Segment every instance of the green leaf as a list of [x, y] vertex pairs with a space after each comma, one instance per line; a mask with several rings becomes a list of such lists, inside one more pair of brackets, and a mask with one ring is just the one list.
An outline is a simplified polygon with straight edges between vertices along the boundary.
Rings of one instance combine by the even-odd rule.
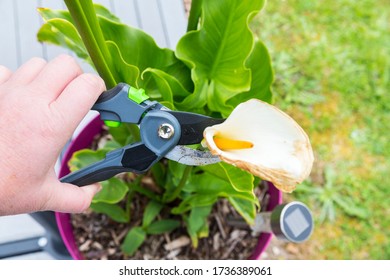
[[109, 127], [109, 133], [113, 138], [119, 145], [120, 146], [124, 146], [134, 142], [139, 141], [139, 130], [138, 126], [134, 124], [123, 123], [118, 127]]
[[166, 169], [165, 165], [162, 162], [158, 162], [152, 166], [151, 170], [153, 178], [157, 185], [161, 187], [164, 186], [166, 178]]
[[159, 201], [161, 201], [161, 199], [159, 195], [154, 192], [139, 185], [139, 182], [133, 182], [135, 183], [130, 183], [129, 186], [130, 189], [135, 191], [147, 197], [152, 200]]
[[96, 203], [92, 203], [90, 207], [93, 211], [99, 213], [107, 215], [109, 217], [115, 221], [121, 223], [125, 223], [129, 222], [130, 217], [129, 216], [121, 207], [115, 204], [111, 204], [100, 202]]
[[121, 180], [117, 178], [112, 178], [108, 180], [101, 182], [102, 188], [102, 190], [95, 195], [92, 201], [95, 203], [98, 202], [103, 202], [107, 203], [114, 204], [120, 201], [124, 198], [128, 191], [129, 190], [127, 185]]
[[44, 20], [47, 21], [53, 19], [62, 19], [72, 23], [73, 25], [73, 20], [69, 12], [65, 10], [55, 10], [47, 8], [38, 8], [37, 10]]
[[174, 183], [177, 184], [179, 183], [185, 170], [187, 166], [183, 164], [179, 163], [175, 161], [169, 161], [168, 164], [169, 171], [172, 176], [174, 179]]
[[212, 193], [207, 195], [205, 194], [194, 194], [190, 195], [183, 199], [181, 203], [177, 207], [173, 208], [171, 212], [176, 215], [179, 215], [191, 210], [195, 207], [203, 207], [208, 206], [213, 204], [217, 201], [220, 196], [222, 197], [225, 195], [218, 193]]
[[206, 173], [200, 174], [193, 174], [183, 190], [188, 193], [183, 199], [179, 206], [173, 209], [172, 213], [176, 214], [180, 214], [184, 213], [194, 207], [208, 206], [214, 203], [217, 199], [222, 197], [227, 198], [231, 197], [238, 198], [249, 201], [255, 205], [259, 204], [258, 200], [254, 194], [253, 189], [249, 189], [245, 191], [240, 192], [233, 188], [233, 186], [227, 181], [219, 178], [210, 173]]
[[151, 224], [146, 228], [146, 232], [149, 234], [160, 234], [172, 231], [180, 226], [180, 222], [176, 220], [168, 219], [163, 219], [165, 220], [160, 220], [155, 222]]
[[[169, 75], [173, 77], [188, 90], [193, 90], [193, 84], [190, 77], [190, 70], [184, 63], [176, 58], [172, 50], [159, 48], [152, 37], [140, 30], [120, 23], [118, 19], [102, 6], [96, 5], [94, 7], [99, 24], [96, 23], [95, 16], [91, 14], [90, 0], [86, 1], [85, 3], [78, 0], [73, 2], [68, 0], [68, 5], [72, 6], [70, 10], [76, 16], [77, 20], [76, 24], [90, 53], [92, 59], [97, 66], [98, 72], [105, 71], [109, 77], [102, 77], [110, 83], [112, 76], [116, 82], [125, 82], [137, 87], [144, 87], [148, 92], [152, 94], [157, 92], [156, 84], [147, 80], [140, 80], [140, 75], [145, 69], [150, 68], [163, 70]], [[80, 34], [76, 39], [73, 35], [75, 27], [71, 30], [65, 29], [58, 30], [52, 26], [47, 25], [41, 28], [39, 35], [40, 41], [53, 43], [70, 49], [84, 59], [88, 56], [84, 44], [80, 44]], [[69, 26], [73, 26], [74, 23], [68, 11], [60, 11], [45, 9], [41, 9], [41, 15], [47, 21], [51, 20], [55, 21], [59, 19], [67, 21]], [[97, 30], [96, 35], [91, 31]], [[78, 46], [83, 50], [79, 51]], [[102, 57], [105, 52], [106, 56]], [[96, 58], [100, 56], [100, 60]]]
[[120, 19], [114, 15], [105, 7], [99, 4], [94, 4], [94, 7], [96, 14], [100, 16], [100, 17], [104, 17], [112, 21], [120, 23]]
[[183, 176], [187, 166], [174, 161], [168, 161], [168, 168], [166, 184], [164, 186], [165, 190], [164, 197], [164, 201], [168, 201], [172, 196], [175, 191], [177, 188]]
[[84, 149], [74, 153], [72, 157], [68, 163], [69, 167], [69, 169], [73, 172], [103, 159], [104, 159], [107, 151], [102, 149], [102, 150], [95, 151], [88, 149]]
[[344, 210], [346, 214], [357, 217], [363, 219], [367, 219], [369, 215], [367, 210], [363, 208], [356, 205], [353, 200], [348, 197], [336, 196], [334, 198], [335, 203]]
[[[180, 79], [183, 79], [183, 75], [179, 72], [176, 71], [176, 68], [186, 68], [181, 61], [176, 58], [172, 50], [159, 48], [152, 37], [141, 30], [116, 22], [111, 21], [104, 17], [99, 17], [99, 22], [105, 37], [106, 41], [114, 42], [120, 51], [121, 56], [125, 62], [138, 68], [141, 74], [147, 68], [161, 69], [160, 70], [166, 71]], [[145, 84], [145, 81], [139, 80], [136, 86], [143, 87], [148, 90], [150, 90], [150, 84]], [[149, 85], [149, 87], [145, 87], [145, 85]]]
[[232, 197], [228, 197], [229, 202], [230, 202], [235, 209], [245, 220], [249, 225], [253, 225], [256, 214], [256, 204], [247, 200], [246, 200], [239, 198]]
[[166, 188], [166, 192], [164, 193], [163, 200], [166, 204], [173, 201], [179, 197], [189, 179], [191, 178], [191, 174], [193, 169], [193, 166], [185, 166], [183, 173], [181, 173], [179, 182], [172, 187], [168, 188], [167, 186]]
[[136, 66], [128, 64], [124, 59], [119, 48], [114, 41], [106, 41], [107, 47], [111, 54], [113, 61], [116, 61], [110, 66], [110, 70], [116, 78], [117, 81], [124, 82], [133, 86], [138, 84], [138, 78], [141, 71]]
[[133, 227], [128, 233], [126, 236], [121, 248], [123, 252], [129, 255], [133, 255], [141, 245], [142, 245], [146, 238], [146, 234], [144, 230], [140, 227]]
[[68, 163], [69, 168], [72, 172], [80, 169], [103, 159], [104, 159], [107, 153], [113, 150], [122, 147], [115, 141], [108, 141], [103, 148], [99, 149], [95, 151], [90, 149], [83, 149], [76, 152], [72, 155], [72, 157]]
[[144, 213], [143, 218], [142, 227], [147, 228], [157, 216], [160, 212], [164, 205], [159, 202], [151, 200], [146, 207]]
[[235, 190], [239, 192], [251, 192], [253, 189], [253, 185], [254, 179], [253, 175], [241, 169], [226, 163], [222, 162], [219, 163], [200, 167], [205, 171], [213, 175], [230, 183]]
[[47, 42], [70, 49], [78, 56], [83, 59], [88, 59], [89, 57], [84, 45], [76, 29], [72, 23], [66, 20], [58, 18], [59, 19], [51, 19], [46, 22], [39, 30], [37, 35], [38, 41], [43, 42]]
[[[155, 96], [156, 99], [161, 99], [174, 105], [176, 100], [182, 100], [190, 94], [184, 87], [176, 77], [170, 75], [165, 72], [158, 69], [148, 68], [143, 72], [143, 77], [150, 75], [155, 80], [158, 91], [161, 95], [160, 97]], [[173, 107], [169, 109], [174, 109]]]
[[189, 32], [181, 38], [177, 46], [176, 55], [188, 65], [192, 70], [192, 76], [195, 86], [195, 92], [186, 99], [183, 105], [190, 108], [208, 106], [210, 110], [220, 112], [226, 115], [230, 113], [233, 108], [226, 105], [227, 100], [242, 92], [250, 90], [251, 78], [251, 74], [249, 69], [245, 67], [245, 62], [249, 55], [253, 47], [253, 36], [248, 24], [255, 14], [264, 6], [264, 0], [233, 0], [229, 1], [209, 0], [202, 2], [202, 19], [200, 29], [196, 31]]
[[270, 103], [273, 101], [271, 87], [274, 79], [274, 75], [271, 63], [271, 59], [269, 55], [268, 51], [265, 45], [260, 41], [256, 41], [252, 52], [246, 62], [246, 66], [251, 69], [252, 77], [250, 91], [242, 93], [228, 100], [228, 104], [234, 108], [239, 104], [248, 100], [254, 98]]
[[208, 228], [207, 221], [207, 219], [211, 211], [212, 207], [212, 205], [201, 207], [196, 207], [192, 208], [189, 216], [187, 220], [187, 231], [191, 238], [193, 246], [197, 249], [198, 243], [198, 238], [203, 237], [205, 232], [205, 228]]

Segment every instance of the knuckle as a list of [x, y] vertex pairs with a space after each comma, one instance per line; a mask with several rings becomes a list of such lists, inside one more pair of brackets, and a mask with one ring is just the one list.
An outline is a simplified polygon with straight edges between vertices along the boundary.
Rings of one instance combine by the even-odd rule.
[[95, 90], [100, 92], [104, 90], [105, 88], [105, 86], [103, 80], [98, 76], [93, 74], [87, 73], [85, 73], [79, 76], [79, 77], [86, 87], [90, 88], [91, 90]]
[[48, 62], [44, 59], [39, 57], [34, 57], [29, 60], [30, 63], [39, 64], [45, 64]]
[[67, 54], [61, 54], [55, 59], [62, 65], [66, 65], [66, 67], [70, 67], [70, 69], [73, 69], [75, 73], [75, 76], [79, 75], [83, 72], [82, 71], [79, 65], [75, 59], [75, 58]]

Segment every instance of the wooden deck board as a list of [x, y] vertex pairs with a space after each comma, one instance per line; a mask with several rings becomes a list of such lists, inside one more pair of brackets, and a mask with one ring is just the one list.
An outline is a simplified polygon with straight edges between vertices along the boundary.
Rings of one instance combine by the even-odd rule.
[[120, 18], [123, 23], [132, 26], [140, 28], [140, 16], [137, 12], [135, 4], [135, 1], [121, 0], [116, 0], [114, 1], [113, 2], [113, 9], [116, 15]]
[[17, 32], [16, 31], [15, 11], [14, 2], [8, 1], [0, 0], [0, 34], [1, 38], [0, 49], [0, 64], [4, 65], [12, 70], [14, 70], [19, 66], [18, 55], [17, 37], [16, 36]]
[[[161, 14], [159, 10], [159, 0], [150, 0], [146, 1], [142, 0], [136, 0], [137, 5], [139, 13], [141, 16], [140, 28], [142, 29], [153, 37], [159, 46], [167, 46], [168, 44], [165, 34], [164, 26], [161, 20]], [[148, 16], [144, 16], [146, 13]]]
[[[46, 7], [54, 9], [65, 9], [66, 7], [62, 0], [0, 0], [0, 34], [2, 39], [0, 46], [0, 64], [8, 67], [13, 70], [34, 56], [39, 56], [44, 58], [50, 60], [62, 53], [70, 53], [69, 51], [61, 47], [48, 44], [40, 44], [36, 38], [36, 34], [43, 21], [36, 10], [39, 7]], [[97, 0], [94, 2], [104, 5], [118, 16], [123, 23], [142, 29], [154, 37], [155, 40], [160, 47], [165, 47], [174, 48], [180, 37], [185, 33], [186, 23], [185, 15], [182, 0]], [[88, 71], [92, 71], [90, 67], [85, 67]]]
[[[18, 27], [18, 33], [17, 31], [18, 40], [17, 40], [19, 47], [19, 63], [22, 64], [34, 56], [41, 57], [43, 56], [43, 48], [42, 44], [37, 41], [36, 34], [40, 27], [42, 23], [38, 16], [37, 7], [37, 2], [35, 1], [15, 0], [15, 4], [17, 9]], [[26, 30], [30, 30], [33, 32], [23, 32]]]
[[185, 8], [184, 7], [183, 1], [179, 0], [159, 0], [160, 5], [159, 5], [162, 18], [163, 24], [164, 22], [166, 39], [168, 43], [167, 47], [172, 48], [170, 49], [175, 49], [177, 43], [181, 37], [185, 34], [187, 26], [187, 21], [185, 13], [183, 12]]

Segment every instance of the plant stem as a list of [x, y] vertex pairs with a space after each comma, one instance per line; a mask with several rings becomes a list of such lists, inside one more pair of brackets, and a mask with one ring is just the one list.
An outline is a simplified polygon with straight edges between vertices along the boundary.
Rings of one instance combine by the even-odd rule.
[[192, 0], [191, 5], [188, 22], [187, 31], [188, 32], [193, 30], [197, 30], [198, 25], [201, 14], [202, 6], [202, 1], [204, 0]]
[[104, 37], [99, 25], [93, 5], [92, 0], [64, 0], [69, 11], [72, 17], [94, 65], [97, 71], [106, 83], [107, 88], [112, 88], [117, 84], [114, 77], [111, 72], [109, 66], [112, 65], [110, 54], [106, 45]]
[[193, 166], [186, 166], [181, 179], [177, 187], [171, 195], [167, 198], [165, 202], [167, 203], [171, 202], [177, 198], [184, 187], [186, 182], [188, 178], [191, 173]]

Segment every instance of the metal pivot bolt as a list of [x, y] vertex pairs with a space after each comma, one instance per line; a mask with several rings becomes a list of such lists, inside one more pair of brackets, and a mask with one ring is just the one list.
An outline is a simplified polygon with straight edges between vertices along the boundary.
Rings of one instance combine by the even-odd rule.
[[172, 125], [168, 123], [164, 123], [160, 125], [158, 129], [158, 136], [163, 139], [170, 139], [174, 134], [174, 129]]

